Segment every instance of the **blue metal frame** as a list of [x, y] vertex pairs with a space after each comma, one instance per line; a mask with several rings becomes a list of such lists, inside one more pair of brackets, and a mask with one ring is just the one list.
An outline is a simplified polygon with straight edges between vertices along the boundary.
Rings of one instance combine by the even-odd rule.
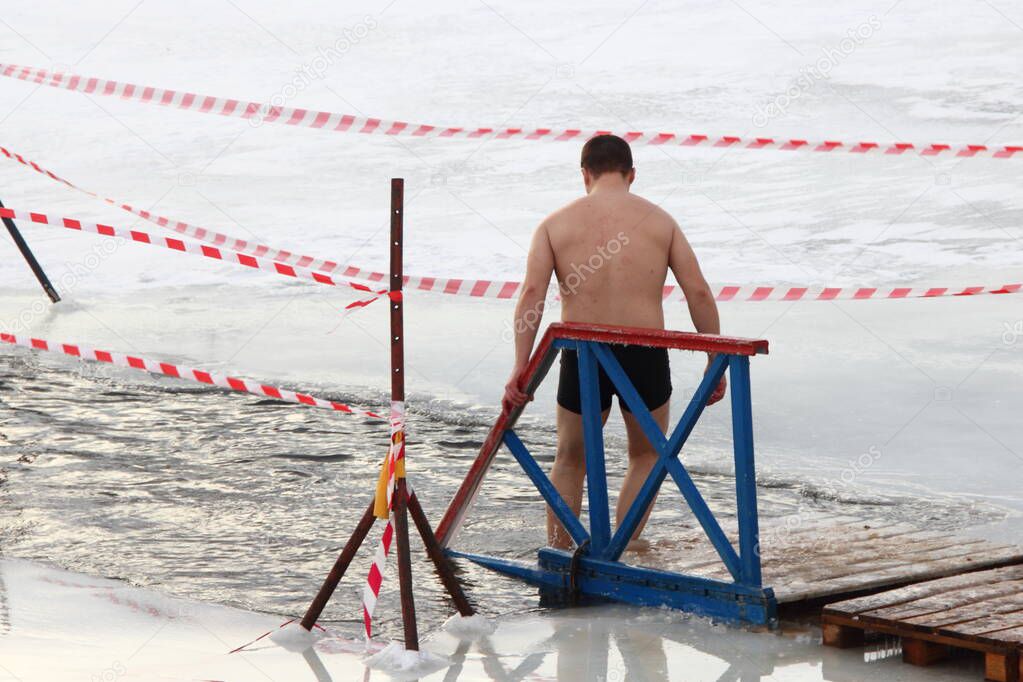
[[[504, 432], [503, 441], [579, 548], [578, 556], [549, 548], [540, 550], [538, 565], [479, 555], [448, 551], [497, 571], [514, 576], [550, 590], [576, 589], [581, 594], [644, 605], [664, 605], [739, 622], [775, 626], [777, 604], [772, 590], [762, 585], [748, 356], [718, 353], [670, 436], [666, 437], [607, 344], [589, 340], [555, 339], [555, 348], [575, 350], [578, 355], [589, 509], [589, 531], [579, 521], [512, 428]], [[667, 476], [671, 477], [732, 577], [733, 583], [625, 565], [619, 559]], [[732, 545], [678, 456], [726, 370], [730, 375], [739, 545], [738, 550]], [[603, 438], [603, 418], [599, 402], [599, 376], [602, 368], [658, 453], [658, 460], [618, 528], [611, 532]]]

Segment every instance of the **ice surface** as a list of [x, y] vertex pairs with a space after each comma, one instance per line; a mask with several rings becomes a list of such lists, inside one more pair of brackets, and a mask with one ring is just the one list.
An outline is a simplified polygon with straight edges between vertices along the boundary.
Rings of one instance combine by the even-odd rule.
[[372, 643], [368, 650], [380, 653], [367, 659], [363, 638], [328, 632], [299, 653], [264, 640], [236, 654], [227, 651], [280, 624], [280, 617], [172, 598], [112, 580], [91, 577], [8, 558], [0, 564], [0, 672], [22, 682], [69, 682], [94, 679], [114, 679], [125, 682], [209, 680], [361, 680], [378, 672], [393, 679], [421, 679], [425, 682], [472, 682], [513, 679], [606, 680], [645, 679], [660, 682], [713, 682], [729, 671], [733, 678], [807, 682], [860, 679], [943, 682], [983, 678], [981, 661], [958, 660], [921, 670], [902, 664], [898, 650], [882, 644], [867, 651], [821, 648], [817, 628], [793, 628], [776, 635], [745, 632], [668, 610], [597, 607], [508, 615], [495, 620], [495, 633], [469, 643], [443, 630], [424, 636], [424, 653], [406, 652], [401, 645]]

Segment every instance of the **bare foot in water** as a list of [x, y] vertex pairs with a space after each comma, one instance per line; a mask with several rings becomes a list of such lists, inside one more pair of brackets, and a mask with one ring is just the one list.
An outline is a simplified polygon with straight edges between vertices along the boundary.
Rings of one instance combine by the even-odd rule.
[[630, 552], [636, 552], [643, 553], [648, 551], [651, 546], [648, 540], [642, 539], [634, 539], [628, 543], [625, 551]]

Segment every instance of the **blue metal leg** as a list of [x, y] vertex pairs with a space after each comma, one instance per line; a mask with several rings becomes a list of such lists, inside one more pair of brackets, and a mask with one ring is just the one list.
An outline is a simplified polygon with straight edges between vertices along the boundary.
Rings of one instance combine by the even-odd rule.
[[734, 580], [741, 583], [741, 575], [739, 557], [697, 488], [685, 468], [676, 457], [666, 458], [666, 465], [668, 470], [691, 509]]
[[690, 401], [683, 415], [669, 439], [670, 452], [679, 452], [687, 440], [706, 407], [708, 399], [719, 383], [728, 365], [728, 355], [718, 355], [712, 363]]
[[756, 483], [753, 439], [749, 360], [746, 356], [735, 356], [730, 359], [731, 398], [735, 465], [736, 496], [741, 564], [741, 582], [748, 585], [760, 587], [762, 582]]
[[590, 522], [590, 553], [597, 556], [603, 555], [610, 540], [610, 526], [603, 435], [603, 422], [599, 391], [599, 376], [597, 360], [590, 348], [596, 344], [580, 343], [578, 347], [578, 358], [583, 427], [586, 463], [586, 475]]
[[513, 430], [507, 430], [504, 435], [504, 442], [531, 481], [566, 529], [576, 544], [581, 545], [589, 536], [574, 513], [569, 507], [560, 494], [544, 473]]

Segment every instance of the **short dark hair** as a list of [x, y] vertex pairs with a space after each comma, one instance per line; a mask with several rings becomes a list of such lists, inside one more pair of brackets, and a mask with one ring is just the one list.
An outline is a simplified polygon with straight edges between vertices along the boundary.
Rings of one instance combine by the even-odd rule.
[[602, 134], [591, 138], [584, 144], [581, 155], [581, 167], [589, 171], [595, 178], [608, 172], [617, 172], [625, 176], [633, 169], [633, 160], [630, 146], [623, 138], [610, 134]]

